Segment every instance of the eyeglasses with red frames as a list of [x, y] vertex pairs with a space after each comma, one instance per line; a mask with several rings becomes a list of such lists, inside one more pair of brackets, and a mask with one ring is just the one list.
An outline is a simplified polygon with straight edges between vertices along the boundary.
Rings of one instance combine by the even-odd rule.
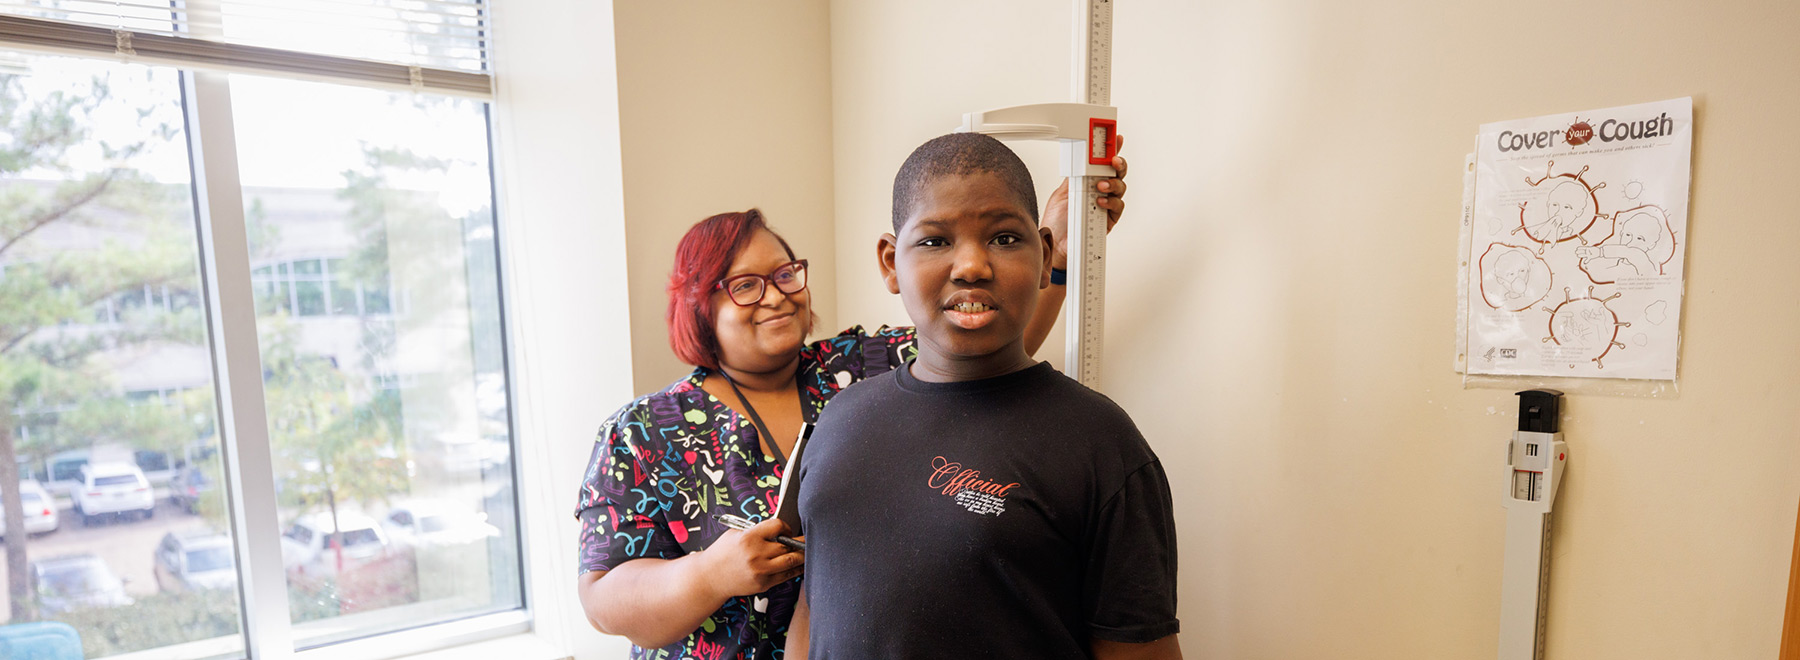
[[716, 284], [715, 289], [725, 290], [733, 302], [740, 306], [752, 306], [758, 304], [765, 296], [768, 286], [772, 285], [784, 294], [795, 294], [805, 289], [807, 284], [807, 259], [799, 259], [782, 265], [767, 275], [745, 274], [723, 279]]

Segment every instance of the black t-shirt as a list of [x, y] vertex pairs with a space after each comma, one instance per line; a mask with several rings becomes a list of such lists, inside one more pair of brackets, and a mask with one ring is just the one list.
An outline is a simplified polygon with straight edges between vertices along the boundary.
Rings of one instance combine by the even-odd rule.
[[1126, 413], [1106, 398], [1044, 364], [988, 380], [932, 384], [912, 377], [909, 365], [846, 389], [825, 408], [798, 471], [802, 520], [809, 547], [805, 584], [810, 611], [810, 653], [813, 658], [909, 658], [934, 657], [1087, 658], [1090, 638], [1132, 643], [1150, 642], [1177, 632], [1175, 533], [1170, 492], [1162, 467]]

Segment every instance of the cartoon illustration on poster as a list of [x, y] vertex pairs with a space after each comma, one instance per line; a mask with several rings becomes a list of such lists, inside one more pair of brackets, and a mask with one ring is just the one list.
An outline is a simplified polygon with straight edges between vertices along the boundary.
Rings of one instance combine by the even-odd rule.
[[1472, 212], [1467, 219], [1464, 334], [1469, 374], [1654, 379], [1675, 379], [1684, 264], [1692, 139], [1692, 100], [1684, 99], [1482, 125], [1475, 160]]

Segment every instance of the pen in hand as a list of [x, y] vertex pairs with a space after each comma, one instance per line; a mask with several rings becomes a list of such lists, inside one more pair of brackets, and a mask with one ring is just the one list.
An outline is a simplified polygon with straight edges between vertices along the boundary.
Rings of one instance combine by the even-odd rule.
[[[745, 518], [726, 513], [724, 514], [715, 514], [714, 519], [733, 529], [747, 531], [757, 524]], [[806, 552], [806, 543], [787, 536], [777, 535], [773, 540], [794, 551]]]

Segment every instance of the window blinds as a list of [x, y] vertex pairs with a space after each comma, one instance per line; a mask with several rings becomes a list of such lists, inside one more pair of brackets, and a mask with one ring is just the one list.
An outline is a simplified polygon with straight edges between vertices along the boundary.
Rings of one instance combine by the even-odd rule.
[[486, 0], [0, 0], [0, 46], [57, 52], [112, 55], [128, 61], [353, 82], [382, 87], [404, 87], [483, 98], [491, 93], [487, 62], [489, 32]]

